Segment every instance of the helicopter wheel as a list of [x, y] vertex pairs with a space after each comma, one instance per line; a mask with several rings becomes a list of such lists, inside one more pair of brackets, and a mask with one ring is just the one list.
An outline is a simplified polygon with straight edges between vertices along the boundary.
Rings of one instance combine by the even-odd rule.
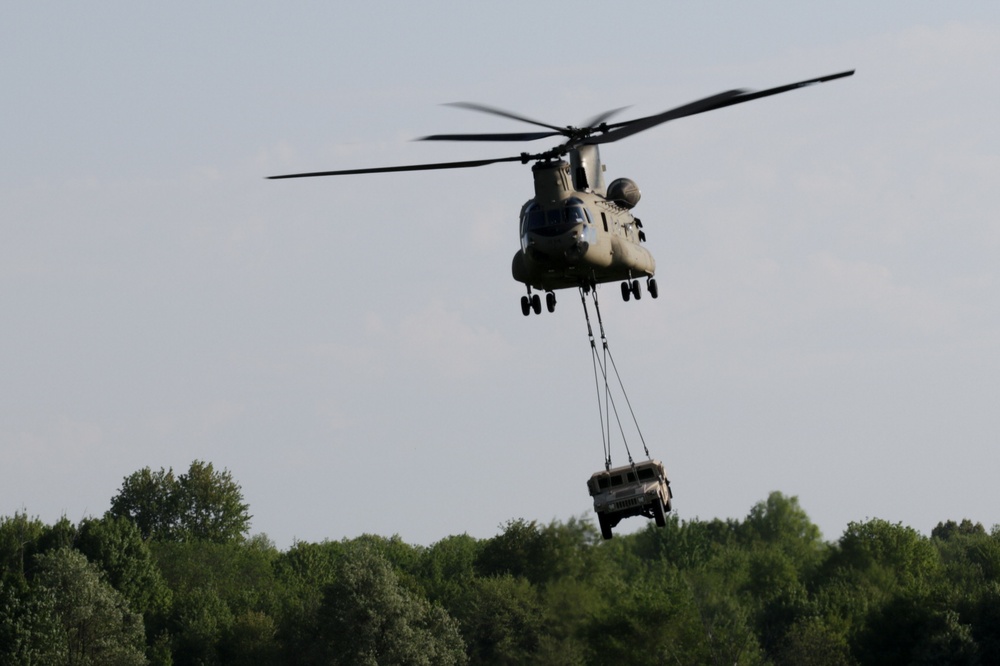
[[554, 293], [548, 292], [546, 295], [546, 304], [548, 312], [552, 313], [555, 309], [556, 303], [556, 297]]
[[530, 312], [531, 306], [530, 302], [527, 296], [521, 296], [521, 310], [524, 316], [528, 316]]
[[655, 278], [649, 278], [647, 281], [647, 289], [651, 297], [655, 299], [658, 297], [658, 289], [657, 284]]
[[531, 295], [531, 307], [534, 311], [536, 315], [541, 313], [541, 302], [540, 297], [536, 294]]
[[631, 284], [631, 291], [633, 296], [635, 300], [639, 300], [641, 298], [641, 294], [640, 285], [638, 280], [633, 280]]
[[621, 291], [623, 300], [627, 302], [630, 300], [631, 291], [628, 282], [623, 282], [621, 285]]

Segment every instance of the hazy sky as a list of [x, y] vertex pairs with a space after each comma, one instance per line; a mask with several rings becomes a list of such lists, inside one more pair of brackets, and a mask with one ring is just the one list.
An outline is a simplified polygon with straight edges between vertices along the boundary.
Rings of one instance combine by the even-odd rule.
[[[571, 3], [8, 3], [0, 27], [0, 419], [0, 516], [23, 510], [48, 522], [102, 514], [126, 475], [143, 467], [184, 469], [197, 458], [231, 470], [251, 507], [254, 532], [265, 532], [279, 545], [376, 533], [426, 545], [454, 533], [489, 538], [509, 519], [562, 520], [592, 512], [584, 481], [603, 464], [592, 367], [578, 294], [564, 290], [554, 315], [522, 317], [509, 263], [518, 246], [517, 213], [533, 192], [529, 168], [515, 163], [465, 170], [291, 181], [263, 180], [278, 173], [505, 156], [549, 145], [411, 143], [426, 133], [530, 130], [510, 120], [441, 106], [460, 99], [493, 105], [556, 124], [578, 124], [607, 109], [632, 105], [620, 118], [649, 115], [731, 87], [759, 89], [855, 68], [856, 76], [674, 122], [603, 148], [608, 180], [631, 176], [644, 192], [637, 209], [658, 265], [659, 299], [622, 303], [616, 284], [601, 289], [609, 341], [652, 455], [666, 461], [681, 518], [742, 517], [773, 489], [797, 497], [828, 540], [838, 538], [849, 522], [879, 517], [927, 532], [941, 519], [1000, 523], [1000, 267], [1000, 4], [983, 2], [781, 3]], [[638, 518], [621, 523], [624, 533], [646, 524]]]

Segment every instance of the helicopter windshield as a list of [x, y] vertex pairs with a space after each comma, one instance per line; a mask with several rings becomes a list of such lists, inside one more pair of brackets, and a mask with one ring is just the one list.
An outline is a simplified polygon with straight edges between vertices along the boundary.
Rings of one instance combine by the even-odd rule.
[[591, 220], [588, 212], [582, 201], [576, 198], [569, 198], [562, 207], [544, 210], [537, 203], [532, 203], [524, 212], [522, 218], [523, 230], [541, 233], [547, 235], [562, 233], [579, 224], [590, 224]]

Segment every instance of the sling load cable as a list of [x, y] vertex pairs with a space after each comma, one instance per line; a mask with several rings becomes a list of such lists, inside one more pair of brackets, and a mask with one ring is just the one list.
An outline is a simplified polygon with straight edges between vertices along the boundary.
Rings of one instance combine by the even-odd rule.
[[[598, 376], [598, 368], [600, 364], [601, 372], [605, 379], [605, 385], [607, 389], [607, 379], [603, 364], [599, 360], [594, 336], [587, 307], [584, 287], [579, 287], [581, 300], [587, 326], [588, 336], [592, 352], [592, 358], [599, 411], [600, 427], [605, 466], [606, 470], [610, 469], [611, 464], [610, 445], [610, 418], [607, 425], [608, 431], [605, 435], [605, 421], [604, 417], [606, 406], [602, 407], [600, 384]], [[586, 289], [589, 291], [591, 287]]]
[[[634, 462], [614, 399], [611, 395], [607, 372], [609, 362], [614, 371], [623, 396], [629, 409], [632, 420], [643, 446], [646, 457], [650, 458], [649, 451], [636, 418], [608, 344], [596, 291], [596, 285], [591, 285], [593, 296], [595, 311], [597, 315], [605, 358], [602, 363], [597, 354], [596, 346], [585, 297], [585, 290], [581, 286], [580, 291], [585, 315], [595, 368], [595, 383], [597, 387], [599, 408], [602, 426], [602, 438], [604, 438], [605, 468], [610, 469], [611, 462], [610, 449], [610, 413], [607, 406], [609, 402], [614, 412], [628, 457], [629, 463], [634, 466]], [[602, 412], [600, 402], [600, 388], [596, 372], [598, 365], [604, 378], [605, 390], [605, 405]], [[608, 414], [606, 439], [604, 429], [605, 425], [604, 414]]]
[[[641, 441], [647, 459], [651, 457], [635, 415], [614, 361], [609, 348], [604, 330], [602, 317], [599, 308], [596, 290], [595, 287], [593, 295], [595, 309], [597, 316], [605, 353], [613, 368], [624, 398], [628, 407], [634, 425]], [[632, 463], [631, 455], [629, 451], [629, 461]], [[619, 418], [618, 423], [621, 430], [621, 423]], [[607, 378], [605, 373], [606, 388], [607, 386]], [[616, 418], [619, 417], [615, 408]], [[626, 442], [626, 449], [628, 452], [628, 447]], [[605, 369], [607, 365], [605, 362]], [[614, 406], [613, 399], [612, 406]]]
[[[604, 357], [603, 361], [598, 357], [597, 353], [585, 299], [582, 295], [585, 317], [587, 321], [593, 357], [595, 361], [595, 365], [600, 367], [604, 379], [605, 397], [605, 404], [602, 409], [600, 402], [600, 389], [599, 382], [597, 387], [599, 410], [604, 425], [604, 415], [607, 414], [607, 428], [605, 450], [605, 468], [609, 471], [611, 464], [611, 435], [610, 431], [611, 421], [608, 403], [614, 411], [616, 420], [618, 424], [630, 465], [635, 466], [616, 405], [610, 391], [607, 374], [607, 366], [610, 353], [598, 305], [596, 299], [596, 286], [593, 287], [595, 302], [595, 310], [597, 314], [602, 336], [602, 344], [604, 351]], [[619, 377], [619, 384], [624, 395], [624, 388]], [[602, 424], [602, 437], [606, 436]], [[597, 382], [595, 368], [595, 384]], [[612, 357], [611, 362], [614, 365]]]

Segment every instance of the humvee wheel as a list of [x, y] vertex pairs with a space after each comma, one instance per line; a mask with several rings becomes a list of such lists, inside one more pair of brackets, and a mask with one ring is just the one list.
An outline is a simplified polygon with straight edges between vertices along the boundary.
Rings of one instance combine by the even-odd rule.
[[606, 540], [610, 540], [613, 536], [612, 530], [604, 514], [598, 514], [598, 518], [602, 536]]
[[654, 517], [657, 527], [664, 527], [666, 523], [664, 507], [662, 500], [657, 498], [653, 506]]

